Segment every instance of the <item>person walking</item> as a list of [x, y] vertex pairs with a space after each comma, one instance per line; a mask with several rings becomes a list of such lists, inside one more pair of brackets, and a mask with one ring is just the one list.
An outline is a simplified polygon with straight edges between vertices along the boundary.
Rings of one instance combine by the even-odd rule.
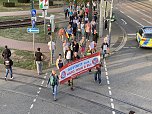
[[79, 43], [81, 55], [84, 56], [85, 52], [86, 42], [85, 41], [85, 37], [82, 37], [81, 41], [80, 39], [80, 45]]
[[59, 69], [63, 67], [64, 63], [63, 58], [62, 60], [62, 55], [60, 53], [59, 56], [57, 60], [56, 61], [56, 65], [57, 69]]
[[73, 52], [77, 52], [78, 54], [79, 50], [79, 45], [76, 40], [74, 40], [73, 45]]
[[91, 26], [89, 22], [89, 20], [85, 26], [86, 38], [86, 40], [90, 41], [89, 40], [90, 33], [91, 27]]
[[109, 53], [108, 50], [109, 46], [107, 42], [104, 41], [104, 42], [101, 47], [101, 52], [103, 56], [103, 60], [105, 58], [105, 54]]
[[55, 70], [52, 70], [52, 74], [51, 72], [50, 76], [48, 80], [48, 82], [46, 86], [47, 88], [50, 83], [50, 86], [52, 86], [52, 92], [54, 100], [55, 102], [57, 100], [56, 96], [57, 98], [57, 90], [59, 83], [59, 79], [58, 75], [57, 75]]
[[42, 60], [44, 57], [42, 53], [40, 52], [40, 48], [37, 48], [37, 52], [35, 54], [35, 58], [37, 69], [38, 76], [39, 75], [43, 74], [42, 73], [42, 67], [43, 65]]
[[51, 41], [49, 42], [48, 43], [48, 44], [50, 52], [52, 51], [52, 58], [54, 58], [54, 55], [56, 47], [55, 42]]
[[65, 58], [67, 63], [68, 63], [72, 60], [73, 54], [73, 52], [70, 48], [69, 46], [65, 53]]
[[9, 58], [5, 58], [4, 61], [4, 63], [6, 70], [5, 80], [7, 80], [8, 73], [10, 73], [11, 78], [9, 79], [13, 79], [13, 75], [12, 70], [13, 61]]
[[101, 83], [101, 70], [102, 64], [100, 64], [96, 66], [95, 69], [96, 69], [94, 77], [95, 82], [99, 81], [98, 82], [100, 85]]
[[95, 28], [93, 35], [93, 42], [94, 40], [96, 44], [97, 43], [99, 35], [98, 34]]
[[11, 53], [10, 48], [9, 50], [6, 44], [5, 47], [5, 48], [2, 53], [2, 56], [4, 59], [9, 58], [11, 57]]

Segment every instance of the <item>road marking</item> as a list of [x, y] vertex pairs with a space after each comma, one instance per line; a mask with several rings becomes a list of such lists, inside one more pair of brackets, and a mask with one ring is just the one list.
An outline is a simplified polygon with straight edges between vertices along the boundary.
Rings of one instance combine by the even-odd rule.
[[120, 20], [126, 25], [128, 23], [123, 19]]
[[129, 7], [135, 11], [149, 18], [150, 18], [152, 17], [145, 14], [140, 11], [129, 6], [126, 7]]
[[134, 19], [128, 15], [127, 16], [127, 17], [134, 21], [141, 26], [145, 26], [143, 25], [139, 22]]
[[149, 21], [143, 18], [141, 19], [147, 22], [147, 23], [152, 24], [152, 22]]
[[127, 36], [136, 36], [136, 33], [129, 33], [131, 34], [127, 34]]
[[36, 102], [36, 99], [34, 99], [33, 102]]
[[43, 80], [41, 84], [44, 84], [44, 80]]
[[46, 79], [46, 76], [44, 76], [44, 79]]
[[38, 95], [40, 92], [41, 91], [37, 91]]
[[115, 104], [111, 103], [111, 106], [114, 110], [114, 105]]
[[107, 77], [108, 73], [108, 72], [105, 72]]
[[[107, 68], [105, 67], [105, 71], [107, 80], [107, 84], [110, 85], [110, 84], [108, 73]], [[110, 97], [111, 107], [113, 110], [115, 107], [113, 101], [112, 97], [111, 99]], [[109, 86], [108, 85], [109, 95], [112, 96], [112, 94], [111, 87]], [[104, 58], [104, 67], [105, 65], [106, 67], [106, 62]], [[112, 111], [112, 114], [115, 114], [115, 111]]]
[[137, 47], [122, 47], [125, 49], [135, 49], [139, 47]]
[[43, 88], [39, 87], [39, 91], [40, 90]]
[[33, 107], [33, 103], [30, 108], [31, 110]]
[[121, 10], [120, 12], [124, 14], [123, 10], [122, 12]]

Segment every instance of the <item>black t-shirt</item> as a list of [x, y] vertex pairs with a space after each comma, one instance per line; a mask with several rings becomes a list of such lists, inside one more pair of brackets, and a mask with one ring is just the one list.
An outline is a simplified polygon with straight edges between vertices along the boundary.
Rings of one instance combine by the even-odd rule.
[[38, 61], [42, 61], [42, 53], [40, 52], [36, 52], [35, 55], [36, 59], [34, 60]]
[[101, 47], [103, 50], [104, 46], [105, 45], [106, 45], [108, 49], [109, 46], [108, 43], [103, 43]]

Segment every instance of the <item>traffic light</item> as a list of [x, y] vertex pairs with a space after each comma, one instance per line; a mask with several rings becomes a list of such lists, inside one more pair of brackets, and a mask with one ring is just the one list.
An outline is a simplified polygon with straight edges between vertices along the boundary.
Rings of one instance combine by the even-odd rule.
[[48, 29], [48, 35], [51, 35], [51, 25], [48, 25], [47, 31]]

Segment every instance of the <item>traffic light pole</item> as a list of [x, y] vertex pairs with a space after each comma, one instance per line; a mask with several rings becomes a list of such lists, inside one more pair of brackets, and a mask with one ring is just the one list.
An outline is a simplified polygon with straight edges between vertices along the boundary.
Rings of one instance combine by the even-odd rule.
[[100, 5], [99, 9], [100, 7], [100, 12], [99, 25], [99, 37], [100, 39], [103, 35], [103, 0], [100, 1]]
[[45, 9], [43, 9], [44, 13], [44, 36], [46, 41], [46, 21], [45, 17], [46, 13], [45, 15]]
[[112, 25], [111, 21], [113, 9], [113, 0], [111, 2], [111, 5], [110, 15], [109, 26], [109, 47], [110, 49], [111, 37], [111, 33]]

